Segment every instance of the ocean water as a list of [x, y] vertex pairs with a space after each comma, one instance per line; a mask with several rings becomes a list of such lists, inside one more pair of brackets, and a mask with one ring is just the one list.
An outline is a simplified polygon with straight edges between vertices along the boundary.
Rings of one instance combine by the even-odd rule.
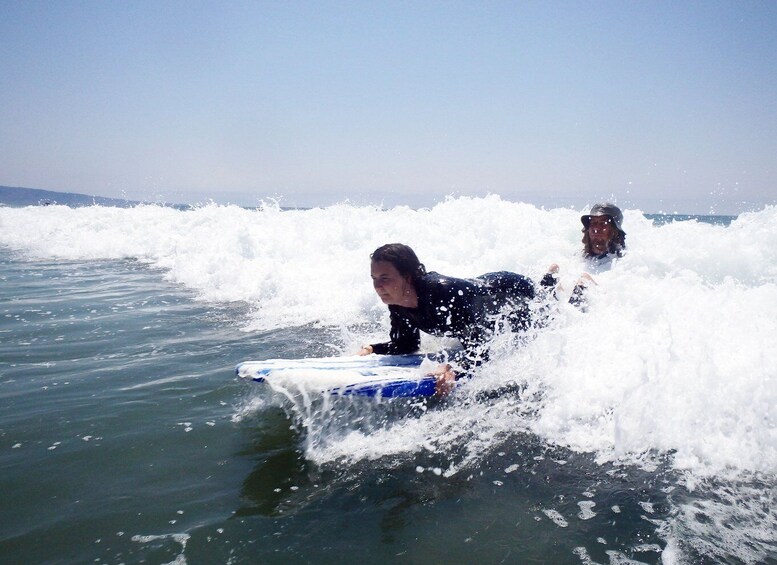
[[[445, 401], [420, 402], [322, 398], [301, 389], [289, 398], [235, 378], [234, 365], [248, 359], [348, 354], [387, 334], [388, 315], [371, 288], [368, 253], [386, 241], [409, 243], [429, 269], [464, 278], [495, 270], [513, 270], [539, 280], [549, 264], [558, 262], [565, 290], [588, 268], [580, 256], [580, 210], [539, 208], [494, 197], [450, 199], [429, 209], [363, 207], [346, 204], [307, 210], [283, 210], [271, 203], [256, 209], [211, 205], [187, 211], [151, 206], [126, 209], [48, 207], [0, 208], [0, 563], [520, 563], [618, 564], [777, 563], [777, 207], [736, 217], [656, 218], [625, 210], [628, 254], [608, 270], [595, 273], [586, 313], [560, 302], [552, 323], [521, 343], [499, 335], [492, 362]], [[449, 344], [429, 337], [423, 347], [432, 350]]]

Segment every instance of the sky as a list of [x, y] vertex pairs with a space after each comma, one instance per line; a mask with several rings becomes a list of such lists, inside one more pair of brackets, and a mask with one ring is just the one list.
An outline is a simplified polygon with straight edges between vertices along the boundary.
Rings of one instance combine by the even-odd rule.
[[647, 212], [736, 214], [777, 203], [777, 2], [769, 1], [413, 1], [61, 1], [0, 0], [0, 184], [112, 197], [181, 203], [212, 201], [252, 206], [272, 198], [287, 206], [323, 206], [347, 200], [359, 204], [429, 206], [449, 196], [493, 195], [546, 207], [585, 206], [604, 199]]

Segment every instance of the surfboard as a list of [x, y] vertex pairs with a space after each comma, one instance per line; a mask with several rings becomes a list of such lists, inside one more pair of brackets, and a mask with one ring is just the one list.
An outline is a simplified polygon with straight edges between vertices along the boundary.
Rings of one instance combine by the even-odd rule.
[[[426, 355], [415, 354], [411, 355], [384, 355], [352, 356], [294, 359], [273, 359], [241, 362], [235, 369], [238, 377], [258, 383], [263, 383], [274, 388], [286, 388], [293, 386], [306, 390], [345, 396], [359, 396], [389, 398], [412, 397], [426, 397], [435, 395], [435, 378], [428, 374], [443, 357], [438, 354]], [[429, 360], [428, 367], [421, 367], [425, 360]]]

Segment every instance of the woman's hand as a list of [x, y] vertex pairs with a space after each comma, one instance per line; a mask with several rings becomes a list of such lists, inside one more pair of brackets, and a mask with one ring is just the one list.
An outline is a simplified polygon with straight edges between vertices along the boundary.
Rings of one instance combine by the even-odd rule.
[[369, 355], [373, 353], [373, 347], [370, 345], [363, 345], [359, 352], [357, 353], [360, 357], [361, 356]]
[[456, 374], [449, 364], [444, 364], [430, 374], [436, 378], [435, 387], [435, 395], [442, 398], [448, 395], [452, 391], [455, 386], [456, 378]]

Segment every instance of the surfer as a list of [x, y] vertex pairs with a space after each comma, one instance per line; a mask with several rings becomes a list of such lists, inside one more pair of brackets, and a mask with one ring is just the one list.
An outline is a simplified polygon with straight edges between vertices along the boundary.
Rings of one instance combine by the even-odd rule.
[[[582, 230], [583, 255], [593, 270], [600, 271], [608, 269], [611, 265], [614, 258], [622, 257], [626, 247], [625, 240], [626, 234], [622, 228], [623, 216], [622, 212], [616, 205], [606, 202], [595, 204], [591, 209], [589, 214], [581, 216]], [[591, 284], [597, 284], [589, 272], [584, 272], [576, 283], [569, 301], [572, 305], [582, 305], [585, 301], [584, 294], [587, 287]], [[544, 286], [553, 287], [557, 285], [558, 264], [553, 263], [540, 283]]]
[[623, 214], [618, 207], [610, 203], [599, 203], [592, 207], [589, 214], [581, 216], [581, 221], [584, 227], [582, 231], [583, 235], [582, 242], [584, 246], [584, 256], [590, 260], [612, 259], [614, 257], [621, 257], [625, 250], [625, 233], [622, 228]]
[[[371, 275], [376, 293], [389, 308], [391, 325], [389, 342], [365, 345], [360, 349], [359, 355], [378, 354], [407, 354], [416, 352], [420, 345], [420, 331], [434, 335], [458, 338], [464, 349], [460, 364], [465, 370], [487, 359], [488, 353], [487, 344], [501, 319], [514, 331], [525, 331], [532, 322], [528, 302], [536, 296], [533, 281], [522, 275], [505, 271], [488, 273], [473, 279], [454, 278], [434, 272], [428, 272], [410, 247], [399, 243], [382, 245], [371, 254]], [[457, 375], [450, 364], [444, 364], [435, 372], [438, 395], [444, 395], [452, 388]]]

